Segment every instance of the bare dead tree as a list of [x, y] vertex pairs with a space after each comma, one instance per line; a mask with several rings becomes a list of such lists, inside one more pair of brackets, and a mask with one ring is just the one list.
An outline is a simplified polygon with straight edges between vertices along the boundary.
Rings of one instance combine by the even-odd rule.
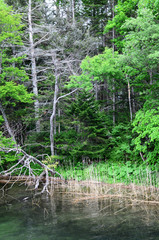
[[126, 74], [126, 78], [128, 83], [128, 97], [129, 105], [130, 119], [132, 123], [132, 108], [131, 99], [131, 95], [130, 84], [128, 76]]
[[10, 126], [6, 115], [3, 107], [0, 101], [0, 110], [2, 114], [5, 124], [7, 130], [10, 136], [13, 140], [16, 144], [16, 142], [15, 137], [13, 132]]
[[55, 148], [54, 143], [54, 123], [56, 115], [56, 112], [57, 104], [59, 101], [61, 99], [67, 96], [72, 94], [78, 90], [80, 89], [78, 89], [72, 90], [72, 91], [68, 93], [58, 97], [59, 90], [58, 85], [58, 79], [60, 75], [58, 73], [59, 68], [57, 63], [58, 61], [56, 55], [56, 53], [54, 53], [54, 55], [52, 57], [52, 61], [54, 65], [54, 69], [55, 83], [54, 92], [54, 96], [52, 104], [52, 113], [50, 117], [50, 143], [51, 155], [53, 156], [55, 155], [54, 146]]
[[[38, 93], [37, 76], [36, 62], [35, 57], [35, 49], [33, 35], [32, 18], [32, 2], [33, 1], [29, 0], [28, 7], [28, 15], [29, 33], [29, 41], [30, 47], [31, 65], [32, 77], [33, 93], [36, 95], [34, 96], [38, 97]], [[34, 104], [35, 113], [36, 125], [36, 131], [39, 132], [40, 132], [40, 126], [39, 109], [39, 100], [36, 98]]]
[[[116, 108], [115, 104], [116, 104], [115, 89], [115, 80], [113, 77], [113, 124], [115, 127], [116, 118], [115, 114]], [[115, 30], [113, 27], [112, 32], [112, 45], [113, 53], [115, 50], [115, 46], [114, 42], [115, 36]], [[112, 19], [113, 19], [115, 15], [114, 11], [115, 3], [114, 5], [114, 0], [112, 0], [112, 7], [111, 5], [112, 9]]]
[[54, 122], [56, 114], [57, 98], [59, 89], [58, 88], [58, 73], [57, 60], [55, 56], [56, 55], [52, 56], [52, 60], [54, 65], [55, 71], [54, 69], [55, 80], [54, 95], [53, 102], [52, 113], [50, 119], [50, 142], [51, 153], [52, 157], [54, 154]]
[[72, 23], [74, 27], [75, 25], [75, 4], [74, 0], [71, 0], [71, 4], [72, 16]]

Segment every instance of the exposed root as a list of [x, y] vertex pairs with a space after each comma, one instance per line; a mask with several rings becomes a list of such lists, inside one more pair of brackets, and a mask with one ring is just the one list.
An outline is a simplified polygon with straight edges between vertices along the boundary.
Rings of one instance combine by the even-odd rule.
[[[17, 178], [21, 178], [21, 181], [27, 172], [26, 182], [31, 182], [32, 185], [34, 185], [34, 190], [38, 190], [41, 181], [42, 183], [43, 181], [43, 187], [41, 193], [45, 192], [49, 193], [49, 184], [50, 186], [52, 180], [50, 179], [49, 174], [52, 176], [59, 175], [60, 179], [64, 180], [60, 173], [59, 173], [53, 169], [50, 168], [46, 165], [36, 158], [26, 153], [23, 149], [19, 148], [6, 148], [0, 147], [0, 151], [7, 153], [11, 152], [15, 152], [15, 154], [19, 154], [19, 159], [17, 163], [15, 164], [10, 168], [1, 172], [0, 173], [0, 179], [2, 179], [5, 183], [5, 179], [6, 181], [5, 186], [4, 184], [3, 189], [11, 180], [12, 184], [16, 183], [19, 179]], [[43, 172], [38, 176], [38, 175], [34, 169], [32, 169], [31, 164], [37, 164], [41, 167], [43, 168]], [[14, 179], [13, 175], [17, 175], [17, 171], [18, 172], [18, 176]]]

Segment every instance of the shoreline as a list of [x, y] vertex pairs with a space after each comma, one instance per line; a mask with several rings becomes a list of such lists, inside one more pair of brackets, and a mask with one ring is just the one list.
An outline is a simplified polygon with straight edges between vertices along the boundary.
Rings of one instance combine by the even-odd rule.
[[[57, 189], [61, 189], [65, 194], [69, 194], [74, 196], [74, 204], [82, 201], [86, 201], [98, 199], [113, 199], [117, 198], [122, 199], [131, 203], [132, 204], [148, 204], [155, 205], [153, 204], [159, 205], [159, 188], [152, 186], [142, 186], [136, 185], [132, 183], [127, 185], [123, 183], [105, 183], [97, 181], [91, 180], [78, 181], [76, 180], [69, 180], [65, 181], [59, 178], [54, 177], [50, 177], [50, 184], [49, 188], [50, 192], [49, 191], [50, 196], [53, 196], [54, 191], [57, 191]], [[7, 189], [7, 185], [12, 185], [20, 183], [26, 185], [27, 189], [34, 191], [34, 184], [36, 179], [32, 177], [26, 176], [6, 176], [0, 175], [0, 183], [2, 186], [0, 190]], [[46, 182], [44, 178], [44, 182], [41, 182], [41, 185]]]

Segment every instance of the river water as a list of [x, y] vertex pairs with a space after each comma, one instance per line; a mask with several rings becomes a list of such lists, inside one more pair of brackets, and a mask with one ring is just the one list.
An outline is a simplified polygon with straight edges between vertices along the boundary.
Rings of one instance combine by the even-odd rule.
[[55, 189], [51, 196], [44, 195], [35, 197], [33, 193], [29, 191], [26, 191], [24, 187], [16, 186], [4, 193], [1, 190], [0, 207], [0, 240], [159, 240], [159, 205], [154, 205], [132, 204], [120, 198], [113, 199], [99, 198], [98, 197], [82, 199], [80, 194], [74, 194], [59, 187]]

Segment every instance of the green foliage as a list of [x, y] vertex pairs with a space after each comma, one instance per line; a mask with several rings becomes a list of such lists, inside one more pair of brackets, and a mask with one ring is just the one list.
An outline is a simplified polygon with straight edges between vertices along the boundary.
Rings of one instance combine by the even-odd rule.
[[140, 105], [140, 109], [146, 100], [155, 99], [157, 96], [157, 87], [158, 89], [157, 76], [158, 57], [159, 37], [159, 27], [155, 20], [155, 17], [151, 10], [146, 8], [142, 8], [137, 11], [137, 17], [128, 19], [122, 27], [123, 30], [126, 29], [126, 34], [125, 39], [123, 42], [124, 44], [123, 55], [121, 55], [120, 60], [123, 70], [126, 76], [125, 80], [129, 80], [131, 87], [133, 87], [136, 97], [135, 102], [136, 100], [136, 105]]
[[115, 16], [113, 19], [109, 20], [106, 26], [105, 27], [104, 32], [105, 34], [109, 32], [114, 28], [114, 29], [116, 33], [115, 39], [113, 40], [117, 48], [117, 49], [121, 51], [123, 47], [122, 39], [124, 38], [124, 32], [121, 26], [125, 23], [126, 19], [128, 19], [131, 17], [135, 17], [136, 15], [137, 3], [138, 5], [139, 0], [123, 0], [125, 1], [119, 0], [117, 5], [115, 7]]
[[[49, 133], [45, 131], [46, 132], [42, 131], [38, 133], [34, 132], [28, 135], [25, 141], [26, 146], [25, 148], [26, 152], [30, 152], [32, 155], [36, 157], [38, 152], [39, 155], [47, 154], [45, 155], [50, 155], [50, 150]], [[30, 127], [34, 126], [34, 121], [32, 124], [32, 117], [28, 124], [28, 122], [27, 123]], [[27, 120], [28, 121], [28, 117]], [[24, 120], [25, 122], [25, 119]]]
[[14, 47], [22, 45], [22, 41], [20, 36], [20, 32], [23, 27], [21, 23], [21, 18], [19, 14], [14, 14], [11, 7], [8, 6], [1, 0], [0, 1], [0, 56], [1, 67], [0, 76], [0, 97], [2, 105], [9, 105], [16, 106], [16, 102], [28, 103], [32, 102], [31, 98], [33, 95], [28, 93], [24, 85], [20, 85], [21, 81], [29, 80], [23, 68], [19, 67], [22, 61], [22, 57], [15, 57], [12, 52], [12, 47]]
[[4, 120], [2, 116], [0, 116], [0, 126], [4, 121]]
[[57, 160], [62, 158], [60, 157], [55, 155], [53, 156], [46, 156], [45, 160], [42, 161], [42, 163], [43, 163], [48, 166], [48, 167], [52, 169], [56, 169], [59, 163]]
[[141, 164], [134, 163], [130, 161], [125, 162], [127, 163], [112, 161], [106, 161], [108, 162], [104, 162], [94, 163], [90, 165], [79, 163], [78, 162], [75, 166], [73, 165], [67, 165], [63, 167], [61, 166], [57, 169], [58, 173], [59, 171], [65, 179], [75, 179], [79, 181], [82, 180], [93, 180], [100, 181], [108, 183], [121, 183], [128, 184], [133, 183], [139, 185], [149, 186], [155, 185], [153, 186], [158, 186], [158, 181], [157, 183], [158, 175], [158, 170], [157, 166], [155, 166], [152, 172], [152, 168], [147, 166], [145, 163]]
[[159, 0], [139, 0], [139, 5], [138, 3], [140, 9], [141, 8], [147, 8], [151, 9], [156, 16], [154, 16], [158, 19], [159, 4]]
[[120, 79], [122, 79], [122, 72], [119, 66], [118, 59], [119, 57], [117, 52], [113, 52], [113, 50], [108, 48], [106, 48], [104, 52], [91, 58], [92, 57], [87, 57], [83, 60], [81, 64], [82, 74], [79, 76], [72, 76], [70, 81], [67, 85], [68, 89], [73, 87], [78, 88], [84, 88], [86, 92], [87, 91], [91, 90], [95, 82], [103, 82], [104, 79], [109, 81], [109, 85], [111, 90], [112, 90], [112, 79], [115, 78], [116, 80], [116, 85], [118, 85], [119, 78]]
[[143, 160], [147, 161], [150, 164], [155, 164], [158, 160], [158, 153], [159, 149], [158, 142], [158, 103], [155, 98], [158, 98], [158, 88], [157, 77], [155, 73], [158, 65], [159, 27], [155, 20], [155, 16], [150, 9], [144, 8], [140, 4], [140, 8], [137, 12], [137, 17], [128, 19], [122, 27], [123, 31], [125, 28], [128, 33], [125, 37], [124, 44], [124, 53], [121, 58], [123, 61], [123, 66], [125, 73], [129, 79], [131, 86], [135, 87], [135, 91], [138, 92], [138, 98], [141, 104], [145, 102], [144, 107], [139, 110], [136, 115], [133, 125], [134, 126], [133, 133], [135, 133], [135, 140], [131, 142], [135, 143], [135, 149], [134, 151], [142, 156]]
[[[145, 8], [143, 9], [138, 10], [138, 15], [136, 19], [132, 18], [126, 21], [124, 25], [121, 27], [124, 29], [126, 28], [129, 32], [126, 36], [124, 42], [124, 54], [126, 58], [127, 63], [134, 68], [138, 69], [142, 69], [142, 73], [146, 70], [148, 72], [157, 66], [158, 62], [156, 58], [158, 52], [159, 42], [159, 28], [158, 24], [156, 24], [154, 17], [151, 10]], [[153, 59], [153, 55], [154, 53], [154, 57]]]
[[109, 17], [109, 15], [106, 11], [107, 6], [108, 8], [109, 2], [108, 0], [93, 0], [95, 1], [89, 0], [81, 0], [82, 4], [79, 9], [81, 9], [77, 14], [81, 13], [82, 18], [89, 19], [89, 26], [90, 30], [89, 30], [91, 34], [96, 36], [100, 36], [102, 35], [105, 24], [105, 22]]
[[6, 114], [8, 114], [7, 118], [11, 117], [14, 112], [14, 120], [16, 121], [20, 119], [23, 115], [25, 111], [24, 109], [26, 105], [32, 103], [33, 94], [28, 93], [27, 88], [23, 84], [24, 81], [28, 81], [28, 77], [22, 65], [24, 56], [22, 57], [15, 56], [14, 49], [16, 52], [16, 49], [23, 45], [21, 37], [23, 25], [21, 22], [21, 18], [20, 14], [15, 14], [12, 9], [12, 8], [5, 4], [3, 0], [0, 0], [0, 99], [2, 107], [5, 109]]
[[134, 138], [135, 149], [137, 152], [141, 152], [143, 155], [146, 161], [150, 164], [154, 164], [158, 162], [159, 158], [159, 107], [155, 107], [157, 108], [148, 109], [148, 110], [144, 108], [138, 111], [134, 120], [133, 125], [134, 126], [133, 131], [137, 135], [135, 139]]
[[[77, 158], [75, 159], [90, 158], [94, 159], [97, 158], [104, 158], [105, 153], [107, 146], [107, 136], [108, 132], [107, 125], [107, 120], [103, 112], [99, 110], [99, 104], [95, 100], [92, 94], [83, 91], [77, 98], [77, 99], [68, 106], [65, 110], [65, 115], [68, 117], [63, 120], [63, 123], [65, 123], [63, 131], [59, 134], [56, 135], [56, 146], [59, 150], [59, 155], [70, 156], [72, 159]], [[69, 118], [69, 120], [66, 119]]]
[[25, 103], [32, 103], [32, 101], [31, 97], [33, 97], [33, 94], [29, 94], [27, 91], [25, 86], [20, 84], [18, 85], [12, 81], [8, 82], [6, 82], [5, 85], [2, 85], [0, 91], [0, 95], [1, 101], [3, 104], [4, 105], [9, 105], [16, 106], [17, 101], [18, 102]]
[[[4, 151], [0, 151], [0, 165], [3, 166], [8, 165], [6, 164], [11, 163], [17, 161], [20, 155], [18, 155], [14, 153], [10, 152], [6, 153]], [[7, 138], [3, 136], [2, 132], [0, 132], [0, 147], [5, 148], [14, 148], [15, 144], [11, 138]]]
[[[37, 133], [33, 132], [35, 120], [31, 108], [27, 108], [32, 102], [33, 95], [28, 93], [24, 85], [29, 79], [24, 69], [23, 57], [15, 56], [14, 51], [19, 51], [23, 43], [21, 37], [24, 26], [21, 22], [21, 16], [13, 12], [11, 7], [7, 6], [4, 1], [0, 0], [0, 97], [2, 105], [10, 122], [20, 119], [25, 119], [27, 136], [25, 143], [28, 151], [34, 155], [39, 154], [48, 155], [44, 161], [50, 168], [60, 168], [57, 162], [62, 163], [64, 158], [65, 162], [74, 161], [75, 165], [67, 171], [73, 178], [86, 179], [89, 175], [93, 178], [108, 182], [123, 181], [129, 183], [137, 180], [141, 175], [146, 180], [147, 164], [139, 166], [135, 162], [141, 163], [139, 159], [141, 154], [146, 163], [154, 167], [158, 160], [159, 144], [159, 122], [158, 115], [159, 109], [157, 99], [159, 98], [158, 85], [159, 33], [158, 18], [159, 0], [119, 0], [115, 10], [115, 16], [111, 21], [113, 11], [111, 7], [112, 1], [98, 1], [82, 0], [80, 8], [75, 0], [75, 16], [76, 22], [75, 26], [65, 25], [66, 18], [60, 20], [56, 34], [50, 37], [50, 43], [43, 41], [46, 38], [37, 33], [33, 37], [41, 39], [40, 46], [43, 52], [48, 54], [36, 58], [38, 69], [38, 85], [40, 108], [41, 131]], [[78, 93], [60, 100], [57, 105], [60, 115], [56, 110], [55, 137], [55, 147], [56, 155], [49, 157], [49, 120], [54, 90], [55, 77], [51, 69], [47, 70], [46, 63], [50, 57], [48, 53], [52, 48], [56, 48], [65, 50], [57, 52], [59, 84], [59, 92], [65, 95], [65, 90], [77, 88], [81, 89]], [[106, 47], [104, 53], [89, 57], [84, 55], [100, 52], [100, 42], [98, 47], [91, 50], [89, 44], [95, 39], [84, 42], [84, 40], [92, 34], [100, 36], [104, 25], [108, 20], [108, 24], [105, 28], [106, 40], [102, 40], [104, 47], [110, 40], [109, 32], [115, 29], [115, 44], [119, 52]], [[17, 159], [14, 155], [1, 152], [1, 164], [5, 165]], [[133, 122], [133, 134], [129, 121], [129, 104], [132, 105], [133, 116], [137, 115]], [[1, 145], [8, 147], [15, 144], [6, 138], [1, 134]], [[65, 11], [70, 3], [66, 1], [56, 1], [57, 5]], [[81, 22], [76, 20], [82, 15], [89, 18], [81, 28], [77, 29]], [[105, 163], [93, 164], [89, 166], [85, 162], [95, 162], [101, 159], [110, 159]], [[54, 29], [58, 23], [51, 16], [48, 20]], [[66, 81], [70, 70], [81, 75], [70, 77], [70, 81]], [[81, 59], [85, 57], [81, 64], [81, 69], [78, 73], [77, 59]], [[46, 28], [38, 18], [35, 22], [41, 25], [42, 29]], [[115, 123], [113, 126], [113, 110], [115, 102]], [[128, 81], [130, 85], [130, 99], [128, 99]], [[71, 62], [67, 72], [67, 63], [66, 58]], [[3, 119], [0, 115], [0, 124], [4, 126]], [[45, 66], [46, 71], [43, 76], [41, 70]], [[104, 18], [106, 9], [108, 10], [107, 18]], [[96, 101], [93, 93], [96, 89]], [[70, 45], [75, 38], [74, 46]], [[87, 27], [90, 31], [85, 34]], [[64, 89], [63, 82], [67, 82]], [[39, 53], [37, 45], [35, 49]], [[46, 81], [40, 81], [44, 77]], [[28, 58], [25, 63], [29, 63]], [[82, 162], [86, 164], [85, 168]], [[25, 114], [29, 115], [28, 119]], [[70, 22], [73, 20], [68, 18]]]
[[22, 41], [20, 36], [20, 32], [24, 25], [20, 24], [21, 18], [20, 14], [15, 14], [13, 13], [12, 8], [5, 4], [3, 0], [0, 0], [0, 45], [5, 44], [3, 43], [11, 44], [22, 45]]
[[133, 149], [131, 145], [132, 135], [131, 131], [131, 127], [129, 124], [125, 124], [119, 123], [121, 124], [116, 125], [112, 130], [109, 141], [109, 159], [113, 159], [112, 160], [121, 162], [124, 161], [124, 162], [129, 161], [132, 159], [133, 159]]

